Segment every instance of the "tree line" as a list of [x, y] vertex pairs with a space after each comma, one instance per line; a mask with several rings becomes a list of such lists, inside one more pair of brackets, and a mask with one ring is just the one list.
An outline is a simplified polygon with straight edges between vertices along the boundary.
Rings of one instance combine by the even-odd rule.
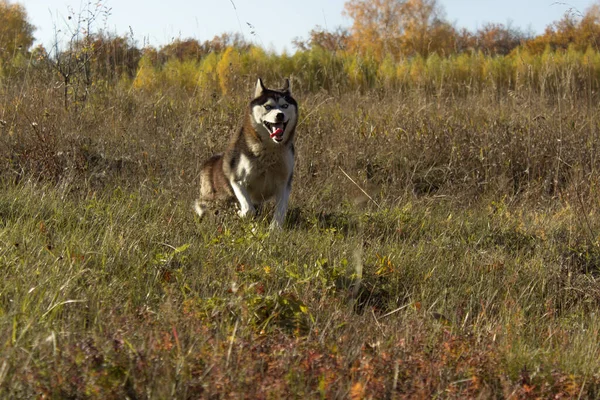
[[305, 91], [323, 90], [336, 91], [388, 88], [395, 90], [419, 88], [432, 92], [444, 90], [471, 91], [491, 86], [498, 89], [515, 90], [525, 85], [541, 92], [556, 91], [559, 86], [574, 93], [581, 88], [596, 89], [600, 86], [600, 56], [598, 50], [600, 39], [600, 1], [581, 12], [568, 11], [561, 19], [550, 24], [542, 34], [536, 35], [509, 24], [489, 23], [474, 31], [456, 27], [448, 21], [438, 0], [347, 0], [343, 11], [353, 22], [349, 28], [338, 27], [330, 31], [316, 26], [305, 39], [297, 38], [293, 43], [295, 50], [292, 54], [269, 52], [250, 42], [239, 33], [223, 33], [210, 40], [178, 39], [159, 47], [139, 46], [133, 35], [115, 35], [94, 27], [97, 20], [110, 14], [108, 8], [99, 5], [78, 15], [72, 12], [68, 17], [67, 38], [49, 49], [39, 46], [32, 48], [35, 31], [22, 4], [0, 0], [0, 82], [36, 71], [40, 77], [59, 77], [64, 86], [65, 105], [85, 99], [94, 84], [124, 82], [139, 90], [162, 90], [172, 84], [191, 92], [226, 93], [236, 87], [247, 75], [295, 76]]

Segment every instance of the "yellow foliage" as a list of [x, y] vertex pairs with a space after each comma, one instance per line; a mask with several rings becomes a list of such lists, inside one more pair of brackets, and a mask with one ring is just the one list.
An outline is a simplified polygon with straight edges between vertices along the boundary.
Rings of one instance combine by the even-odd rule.
[[437, 53], [434, 53], [428, 57], [425, 64], [427, 73], [427, 80], [437, 86], [443, 81], [445, 73], [445, 66], [442, 59]]
[[399, 39], [402, 29], [401, 24], [402, 6], [403, 2], [398, 0], [350, 0], [345, 3], [344, 8], [344, 14], [353, 19], [353, 24], [351, 29], [352, 35], [349, 43], [351, 50], [362, 55], [370, 55], [374, 56], [378, 59], [382, 59], [386, 54], [398, 55], [399, 51]]
[[171, 86], [177, 86], [183, 88], [186, 92], [191, 93], [195, 92], [197, 88], [199, 80], [199, 70], [197, 62], [193, 60], [180, 61], [177, 59], [171, 59], [164, 65], [162, 73], [165, 81]]
[[133, 80], [133, 88], [139, 90], [151, 90], [166, 87], [179, 87], [190, 93], [198, 92], [227, 95], [249, 84], [258, 76], [270, 82], [278, 82], [283, 77], [294, 76], [300, 90], [365, 90], [377, 87], [406, 90], [417, 89], [442, 91], [459, 90], [463, 93], [483, 90], [490, 86], [497, 90], [534, 90], [540, 93], [554, 93], [558, 90], [575, 93], [583, 87], [597, 90], [600, 85], [600, 52], [591, 46], [584, 52], [572, 47], [567, 50], [552, 50], [549, 46], [542, 55], [523, 47], [515, 50], [508, 56], [488, 56], [479, 51], [467, 52], [446, 57], [434, 52], [426, 57], [418, 55], [406, 58], [396, 58], [389, 53], [378, 62], [375, 57], [358, 55], [354, 52], [341, 50], [332, 52], [318, 48], [296, 52], [293, 56], [268, 53], [256, 46], [243, 50], [231, 47], [221, 52], [210, 52], [199, 60], [180, 61], [173, 58], [160, 67], [152, 57], [145, 54], [140, 60], [138, 72]]
[[424, 84], [426, 80], [426, 65], [423, 57], [419, 56], [415, 56], [410, 63], [410, 77], [413, 82], [418, 86], [420, 86]]
[[267, 53], [261, 48], [256, 46], [252, 46], [249, 51], [244, 53], [241, 58], [241, 62], [245, 70], [254, 75], [263, 75], [265, 71], [271, 70]]
[[403, 86], [407, 86], [410, 85], [410, 65], [407, 61], [402, 59], [396, 66], [396, 79], [399, 84]]
[[514, 83], [514, 67], [509, 57], [497, 56], [492, 57], [487, 57], [485, 67], [491, 81], [497, 89], [501, 87], [506, 88], [510, 87], [511, 83]]
[[426, 56], [435, 52], [449, 54], [453, 49], [454, 39], [456, 32], [452, 25], [441, 18], [442, 8], [438, 0], [350, 0], [345, 3], [344, 14], [353, 20], [349, 42], [349, 46], [356, 54], [373, 56], [381, 62], [387, 55], [396, 58], [402, 55], [417, 55]]
[[366, 87], [366, 78], [363, 69], [363, 59], [358, 57], [352, 57], [352, 61], [345, 64], [345, 70], [352, 89], [360, 89]]
[[582, 58], [582, 65], [586, 67], [589, 71], [600, 71], [600, 53], [591, 46], [589, 46], [586, 51]]
[[219, 85], [222, 94], [225, 95], [232, 93], [235, 88], [238, 87], [242, 73], [242, 64], [239, 50], [228, 46], [218, 63], [216, 68]]
[[216, 52], [212, 52], [205, 56], [202, 60], [199, 66], [199, 72], [198, 83], [199, 89], [205, 92], [217, 92], [219, 89], [217, 73], [217, 66], [219, 62], [219, 57]]
[[0, 0], [0, 60], [5, 61], [10, 60], [15, 54], [17, 50], [27, 50], [34, 42], [33, 32], [36, 28], [28, 22], [27, 12], [21, 4], [10, 2], [6, 0]]
[[396, 69], [395, 64], [391, 56], [392, 55], [387, 55], [379, 66], [377, 73], [378, 79], [385, 87], [394, 86], [396, 79]]
[[156, 89], [158, 82], [158, 74], [152, 63], [151, 58], [147, 55], [143, 55], [140, 60], [137, 73], [134, 79], [133, 84], [134, 89], [151, 91]]
[[466, 83], [471, 81], [474, 77], [477, 72], [477, 67], [475, 58], [476, 57], [472, 54], [463, 53], [459, 55], [450, 59], [449, 64], [453, 75], [453, 79], [455, 82]]

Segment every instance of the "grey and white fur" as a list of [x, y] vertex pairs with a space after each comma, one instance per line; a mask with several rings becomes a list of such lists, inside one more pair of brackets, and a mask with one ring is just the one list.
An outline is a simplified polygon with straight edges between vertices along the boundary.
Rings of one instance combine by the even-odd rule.
[[298, 104], [291, 94], [289, 79], [285, 81], [283, 88], [278, 90], [266, 88], [260, 78], [257, 82], [254, 95], [246, 111], [242, 126], [233, 136], [224, 153], [215, 155], [204, 163], [201, 171], [200, 196], [193, 206], [200, 218], [204, 216], [210, 204], [219, 201], [234, 199], [240, 204], [238, 214], [242, 217], [247, 217], [255, 214], [257, 206], [271, 199], [275, 199], [275, 210], [270, 228], [281, 228], [287, 211], [293, 174], [295, 150], [294, 139], [298, 116]]

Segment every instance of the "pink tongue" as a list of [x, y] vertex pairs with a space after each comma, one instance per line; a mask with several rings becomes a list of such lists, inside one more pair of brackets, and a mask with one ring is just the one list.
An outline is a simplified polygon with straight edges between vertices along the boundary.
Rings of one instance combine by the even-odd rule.
[[275, 131], [270, 134], [271, 139], [272, 138], [280, 135], [283, 133], [283, 129], [281, 128], [277, 128]]

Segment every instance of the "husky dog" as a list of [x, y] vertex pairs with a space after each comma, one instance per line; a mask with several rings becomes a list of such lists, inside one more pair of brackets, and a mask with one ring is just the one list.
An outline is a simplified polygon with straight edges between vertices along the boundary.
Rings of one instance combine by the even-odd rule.
[[193, 207], [200, 217], [204, 215], [209, 204], [214, 201], [236, 199], [239, 204], [238, 214], [242, 217], [255, 215], [257, 205], [274, 198], [276, 203], [271, 228], [281, 228], [287, 211], [294, 166], [294, 138], [298, 115], [298, 106], [291, 93], [288, 79], [280, 90], [267, 89], [259, 77], [256, 86], [254, 96], [246, 111], [242, 126], [233, 136], [225, 152], [212, 157], [204, 163], [201, 171], [200, 196]]

